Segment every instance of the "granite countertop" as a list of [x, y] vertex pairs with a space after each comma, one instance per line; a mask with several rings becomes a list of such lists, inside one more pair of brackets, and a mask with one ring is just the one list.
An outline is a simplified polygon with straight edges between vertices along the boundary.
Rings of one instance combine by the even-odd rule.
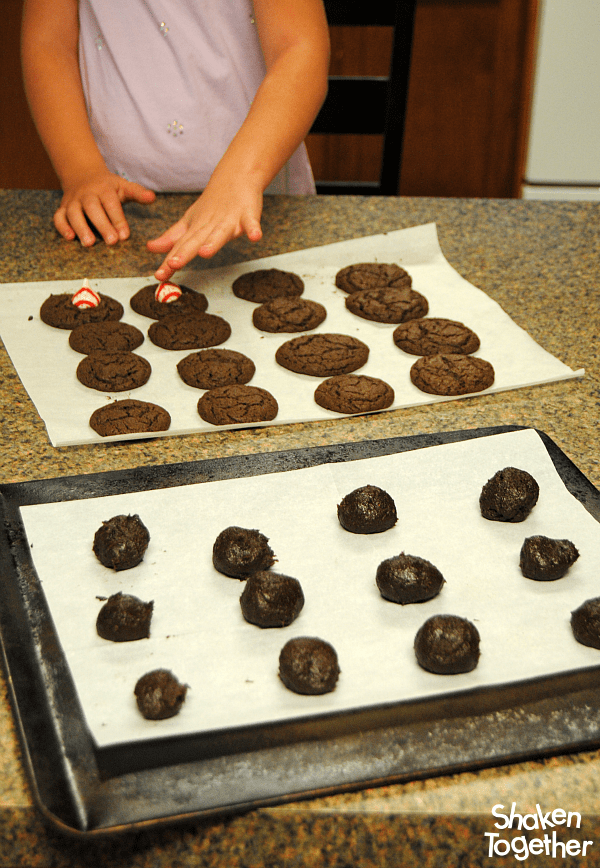
[[[4, 483], [399, 436], [505, 425], [527, 425], [545, 431], [596, 487], [600, 487], [600, 368], [598, 330], [600, 319], [600, 208], [597, 204], [528, 201], [276, 196], [265, 200], [262, 241], [254, 246], [242, 238], [232, 243], [210, 263], [194, 262], [194, 268], [212, 267], [435, 221], [443, 253], [460, 274], [494, 299], [547, 350], [574, 369], [585, 368], [584, 378], [381, 414], [321, 422], [65, 448], [51, 448], [44, 427], [3, 348], [0, 352], [0, 396], [3, 405], [0, 481]], [[600, 854], [600, 751], [590, 751], [387, 786], [255, 810], [237, 817], [141, 830], [93, 842], [64, 839], [45, 824], [34, 805], [18, 745], [4, 677], [0, 673], [0, 866], [85, 866], [103, 861], [107, 866], [270, 866], [493, 865], [485, 832], [494, 832], [492, 806], [516, 802], [521, 813], [559, 808], [583, 814], [581, 829], [563, 829], [567, 838], [594, 840], [589, 852]], [[103, 278], [152, 274], [160, 259], [147, 251], [144, 243], [176, 219], [193, 198], [182, 195], [161, 195], [151, 207], [126, 206], [132, 230], [131, 239], [111, 250], [100, 244], [89, 250], [59, 239], [50, 222], [59, 194], [34, 191], [0, 191], [0, 283], [87, 277]], [[555, 856], [536, 856], [536, 865], [556, 864]], [[566, 858], [565, 864], [585, 864], [577, 854]]]

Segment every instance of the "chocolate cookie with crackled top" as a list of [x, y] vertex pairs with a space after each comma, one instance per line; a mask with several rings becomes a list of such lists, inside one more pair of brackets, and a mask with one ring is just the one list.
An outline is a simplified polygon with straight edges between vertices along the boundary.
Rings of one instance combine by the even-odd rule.
[[134, 326], [123, 322], [115, 321], [106, 321], [95, 323], [88, 323], [76, 326], [69, 334], [69, 346], [77, 352], [87, 355], [93, 352], [125, 352], [132, 351], [140, 346], [144, 341], [144, 334]]
[[425, 297], [408, 286], [397, 288], [390, 287], [378, 288], [372, 288], [355, 292], [348, 295], [345, 302], [346, 308], [355, 315], [368, 320], [391, 324], [401, 323], [423, 317], [427, 314], [429, 307]]
[[311, 335], [303, 335], [286, 342], [277, 350], [275, 357], [278, 364], [291, 371], [312, 376], [325, 377], [350, 373], [362, 367], [368, 361], [369, 347], [358, 339], [344, 334], [328, 333], [320, 333]]
[[117, 321], [123, 316], [124, 310], [120, 302], [106, 295], [99, 294], [100, 302], [96, 307], [84, 308], [77, 308], [72, 301], [73, 295], [69, 293], [52, 294], [42, 304], [40, 310], [40, 317], [44, 323], [52, 327], [70, 330], [81, 324], [94, 322]]
[[468, 327], [461, 322], [440, 318], [421, 318], [400, 324], [394, 331], [393, 336], [394, 342], [398, 348], [409, 354], [422, 356], [435, 355], [443, 353], [462, 354], [468, 355], [474, 353], [480, 346], [479, 337]]
[[232, 288], [235, 296], [245, 300], [262, 304], [274, 298], [281, 297], [293, 297], [302, 295], [304, 288], [304, 282], [297, 274], [273, 268], [274, 269], [261, 269], [245, 273], [237, 278], [233, 283]]
[[251, 380], [255, 372], [254, 362], [247, 356], [237, 351], [222, 349], [206, 349], [189, 354], [177, 364], [177, 370], [180, 377], [187, 385], [200, 389], [212, 389], [224, 386], [245, 384]]
[[425, 356], [417, 360], [412, 366], [410, 372], [410, 377], [413, 384], [422, 391], [431, 394], [446, 396], [456, 396], [479, 392], [491, 387], [494, 383], [495, 375], [493, 366], [484, 359], [460, 354], [441, 354], [432, 356]]
[[161, 406], [148, 402], [132, 399], [115, 401], [94, 411], [91, 416], [89, 422], [91, 428], [102, 437], [135, 433], [148, 433], [164, 431], [169, 429], [171, 422], [170, 414]]
[[253, 311], [253, 323], [256, 328], [269, 333], [289, 333], [306, 331], [314, 329], [326, 319], [327, 313], [326, 308], [318, 302], [298, 297], [287, 298], [279, 297], [263, 304]]
[[177, 315], [169, 316], [152, 323], [148, 331], [148, 335], [152, 343], [164, 349], [171, 350], [191, 350], [212, 347], [223, 343], [231, 336], [231, 328], [228, 322], [221, 317], [209, 314], [196, 314], [185, 317]]
[[175, 301], [163, 302], [157, 300], [155, 294], [159, 284], [155, 283], [144, 287], [134, 294], [130, 300], [130, 306], [137, 313], [146, 317], [158, 320], [174, 314], [183, 315], [199, 313], [204, 313], [208, 307], [208, 301], [205, 295], [186, 286], [177, 284], [182, 293]]
[[97, 352], [84, 357], [77, 367], [76, 376], [81, 383], [89, 388], [105, 392], [119, 392], [139, 388], [147, 382], [151, 374], [151, 365], [145, 358], [130, 352]]
[[230, 385], [209, 390], [201, 397], [198, 403], [198, 413], [203, 420], [214, 425], [249, 424], [270, 421], [277, 417], [278, 405], [276, 400], [271, 393], [262, 388], [244, 385]]
[[367, 413], [385, 409], [391, 406], [394, 401], [394, 391], [391, 386], [381, 379], [363, 375], [353, 374], [346, 374], [329, 378], [320, 384], [315, 391], [314, 400], [319, 406], [332, 411], [345, 414], [354, 414]]
[[371, 262], [353, 264], [343, 268], [336, 274], [335, 285], [347, 293], [353, 293], [368, 289], [391, 287], [398, 288], [405, 286], [410, 287], [413, 280], [406, 270], [395, 264]]

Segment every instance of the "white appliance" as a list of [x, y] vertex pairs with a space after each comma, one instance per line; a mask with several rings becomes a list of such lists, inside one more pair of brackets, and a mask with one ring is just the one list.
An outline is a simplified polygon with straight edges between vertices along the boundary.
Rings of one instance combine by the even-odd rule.
[[529, 141], [522, 190], [523, 199], [575, 199], [600, 200], [600, 0], [540, 0], [538, 40]]

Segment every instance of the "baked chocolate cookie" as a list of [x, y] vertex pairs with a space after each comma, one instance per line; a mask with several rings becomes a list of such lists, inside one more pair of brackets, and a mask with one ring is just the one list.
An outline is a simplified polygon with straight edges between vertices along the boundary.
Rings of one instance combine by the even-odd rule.
[[224, 349], [206, 349], [189, 354], [177, 364], [177, 370], [180, 377], [187, 385], [200, 389], [211, 389], [231, 385], [242, 385], [248, 383], [255, 374], [255, 363], [248, 357], [240, 352]]
[[304, 283], [300, 277], [294, 273], [273, 268], [271, 269], [261, 269], [245, 273], [237, 278], [233, 283], [232, 288], [235, 296], [245, 300], [262, 304], [274, 298], [281, 297], [293, 297], [302, 295], [304, 288]]
[[321, 407], [339, 413], [349, 414], [368, 413], [388, 408], [393, 404], [395, 395], [393, 388], [381, 379], [368, 376], [355, 374], [343, 374], [326, 379], [318, 386], [314, 394], [314, 400]]
[[368, 485], [356, 489], [345, 496], [337, 508], [338, 518], [343, 528], [349, 532], [363, 534], [380, 533], [393, 527], [397, 521], [397, 513], [393, 498], [384, 490], [376, 486]]
[[356, 338], [344, 334], [326, 333], [320, 333], [311, 335], [301, 335], [282, 344], [276, 352], [275, 358], [278, 364], [293, 372], [321, 377], [350, 373], [360, 368], [367, 362], [369, 354], [368, 346]]
[[398, 348], [409, 354], [423, 356], [428, 356], [442, 354], [461, 354], [468, 355], [480, 348], [480, 341], [477, 335], [469, 328], [461, 322], [440, 318], [423, 318], [401, 323], [393, 332], [393, 340]]
[[482, 489], [479, 500], [480, 510], [483, 517], [489, 520], [509, 522], [520, 522], [526, 519], [537, 502], [539, 495], [539, 487], [537, 481], [528, 472], [512, 467], [506, 467], [498, 472], [486, 482]]
[[279, 658], [279, 676], [284, 685], [293, 692], [305, 695], [320, 695], [333, 691], [337, 683], [340, 672], [337, 654], [332, 645], [318, 638], [310, 637], [298, 637], [288, 641], [281, 650]]
[[137, 514], [133, 515], [117, 515], [106, 521], [103, 521], [102, 525], [96, 532], [93, 543], [93, 551], [97, 558], [105, 567], [119, 571], [125, 570], [135, 567], [142, 561], [150, 540], [150, 533]]
[[171, 422], [170, 414], [163, 408], [153, 403], [131, 399], [117, 400], [94, 411], [89, 420], [90, 427], [102, 437], [135, 433], [144, 433], [164, 431], [169, 429]]
[[343, 268], [336, 274], [335, 285], [347, 293], [353, 293], [368, 289], [391, 287], [398, 288], [412, 285], [412, 278], [405, 270], [396, 264], [371, 262], [353, 264]]
[[72, 349], [79, 353], [87, 355], [94, 352], [131, 352], [144, 342], [144, 334], [134, 326], [120, 321], [105, 321], [96, 323], [89, 323], [76, 326], [69, 334], [69, 344]]
[[97, 632], [100, 637], [109, 641], [120, 642], [136, 641], [144, 638], [148, 638], [150, 634], [150, 626], [153, 609], [153, 601], [145, 602], [134, 596], [119, 592], [110, 596], [99, 612], [96, 623]]
[[186, 286], [178, 285], [182, 292], [181, 296], [172, 302], [162, 302], [157, 300], [155, 294], [159, 283], [154, 283], [144, 287], [135, 293], [130, 300], [130, 306], [137, 313], [146, 317], [158, 320], [170, 315], [181, 315], [185, 316], [189, 314], [204, 313], [208, 307], [208, 301], [205, 295]]
[[399, 555], [382, 561], [376, 570], [376, 584], [383, 598], [402, 605], [426, 601], [438, 595], [445, 581], [440, 571], [426, 559], [403, 553]]
[[573, 634], [576, 640], [581, 644], [598, 649], [600, 649], [600, 597], [595, 597], [587, 600], [571, 613], [571, 625]]
[[233, 385], [214, 388], [204, 393], [198, 402], [198, 413], [203, 420], [214, 425], [250, 424], [271, 421], [277, 417], [279, 407], [276, 400], [271, 393], [259, 387], [243, 385]]
[[276, 559], [266, 536], [256, 529], [247, 529], [236, 526], [232, 526], [221, 531], [217, 537], [213, 546], [212, 559], [215, 569], [228, 576], [244, 580], [253, 573], [268, 570], [274, 564]]
[[346, 297], [345, 306], [352, 313], [362, 318], [373, 321], [390, 324], [401, 323], [426, 316], [429, 308], [427, 300], [424, 296], [408, 286], [396, 288], [388, 287], [380, 288], [380, 287], [357, 291], [350, 294]]
[[240, 606], [245, 620], [262, 628], [281, 627], [288, 626], [298, 617], [304, 605], [304, 595], [299, 581], [294, 578], [267, 570], [256, 572], [249, 576], [240, 598]]
[[195, 314], [186, 316], [172, 315], [153, 322], [148, 331], [148, 335], [152, 343], [164, 349], [171, 350], [191, 350], [216, 346], [225, 342], [231, 336], [231, 328], [228, 322], [220, 316], [208, 314]]
[[270, 333], [291, 333], [313, 330], [326, 319], [327, 313], [326, 308], [317, 302], [296, 296], [297, 297], [278, 297], [267, 302], [254, 309], [252, 318], [254, 326], [260, 330]]
[[480, 635], [474, 624], [462, 617], [450, 615], [435, 615], [428, 619], [417, 632], [414, 643], [414, 648], [418, 663], [424, 669], [436, 674], [457, 674], [471, 671], [476, 667], [480, 656]]
[[143, 675], [136, 683], [134, 691], [138, 708], [143, 717], [150, 720], [158, 720], [170, 718], [178, 714], [185, 700], [188, 686], [179, 682], [172, 672], [162, 669], [157, 669]]
[[72, 302], [73, 295], [68, 292], [50, 296], [42, 304], [40, 310], [40, 317], [43, 322], [53, 327], [70, 330], [79, 325], [92, 322], [117, 321], [123, 316], [124, 310], [120, 302], [106, 295], [100, 294], [100, 302], [98, 306], [89, 308], [78, 308]]
[[149, 380], [151, 373], [151, 365], [145, 358], [131, 352], [96, 352], [84, 357], [78, 365], [76, 371], [77, 378], [84, 386], [103, 392], [117, 392], [128, 391], [142, 386]]
[[579, 557], [579, 552], [571, 541], [564, 539], [552, 539], [542, 535], [537, 535], [527, 538], [523, 543], [520, 554], [520, 567], [523, 575], [528, 578], [540, 581], [552, 581], [562, 578]]
[[484, 359], [460, 354], [440, 354], [440, 355], [420, 357], [411, 367], [410, 376], [412, 383], [423, 392], [439, 395], [450, 396], [463, 395], [482, 391], [492, 386], [495, 378], [495, 373], [492, 365]]

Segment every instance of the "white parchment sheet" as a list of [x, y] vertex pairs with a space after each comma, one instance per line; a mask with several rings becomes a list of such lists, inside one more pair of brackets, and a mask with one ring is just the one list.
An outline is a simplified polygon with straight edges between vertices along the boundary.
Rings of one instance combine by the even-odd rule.
[[[319, 407], [312, 396], [322, 379], [294, 373], [280, 367], [274, 359], [278, 346], [297, 335], [266, 334], [252, 326], [254, 304], [235, 298], [230, 284], [243, 272], [273, 267], [296, 272], [305, 282], [304, 297], [324, 304], [328, 317], [314, 332], [341, 332], [361, 339], [371, 348], [368, 362], [357, 373], [378, 377], [389, 383], [396, 393], [393, 409], [454, 399], [424, 394], [411, 383], [408, 371], [417, 358], [398, 349], [391, 338], [395, 326], [370, 322], [351, 314], [345, 307], [346, 293], [336, 288], [333, 280], [339, 268], [361, 261], [395, 262], [410, 271], [414, 288], [429, 300], [429, 316], [461, 320], [480, 336], [481, 346], [476, 355], [493, 363], [496, 379], [490, 391], [499, 391], [580, 376], [584, 370], [574, 371], [541, 347], [505, 313], [499, 305], [457, 273], [443, 257], [434, 223], [388, 233], [351, 240], [211, 270], [178, 272], [177, 280], [205, 293], [209, 301], [208, 312], [224, 317], [232, 326], [232, 335], [221, 347], [243, 352], [255, 362], [256, 372], [251, 384], [270, 390], [279, 404], [279, 414], [269, 425], [330, 419], [339, 415]], [[169, 411], [172, 421], [169, 431], [159, 436], [216, 430], [197, 415], [197, 402], [203, 392], [186, 385], [177, 374], [176, 365], [189, 351], [168, 351], [153, 345], [148, 338], [135, 352], [147, 358], [153, 369], [147, 385], [129, 392], [107, 394], [85, 387], [76, 378], [76, 367], [83, 357], [68, 346], [69, 331], [49, 327], [39, 319], [39, 307], [51, 293], [76, 292], [82, 280], [5, 284], [0, 287], [0, 332], [8, 353], [46, 428], [52, 445], [65, 446], [111, 439], [140, 439], [140, 434], [101, 438], [88, 426], [91, 413], [111, 400], [131, 397], [159, 404]], [[82, 274], [96, 290], [120, 300], [126, 310], [122, 320], [136, 326], [146, 335], [152, 321], [131, 311], [129, 298], [154, 279], [149, 276], [94, 280], [93, 275]]]
[[[600, 595], [600, 524], [567, 492], [535, 430], [524, 430], [388, 456], [254, 477], [71, 502], [24, 506], [22, 513], [33, 558], [95, 742], [103, 745], [280, 720], [521, 680], [600, 664], [600, 651], [577, 644], [570, 629], [570, 612], [590, 597]], [[218, 573], [212, 565], [212, 546], [219, 532], [230, 525], [261, 529], [279, 559], [274, 569], [299, 579], [307, 602], [297, 620], [287, 628], [262, 629], [244, 621], [238, 602], [244, 583]], [[474, 672], [453, 676], [428, 674], [417, 665], [413, 650], [414, 635], [427, 618], [442, 612], [472, 619], [481, 634], [481, 659]], [[279, 652], [289, 638], [315, 635], [334, 644], [342, 672], [336, 690], [324, 696], [299, 696], [287, 690], [277, 676]], [[402, 607], [381, 598], [374, 577], [380, 562], [403, 551], [432, 561], [447, 579], [437, 599]], [[532, 473], [540, 485], [540, 501], [525, 522], [511, 525], [482, 519], [478, 502], [482, 485], [499, 469], [513, 465]], [[92, 552], [93, 536], [103, 521], [120, 514], [139, 514], [152, 535], [144, 561], [137, 568], [117, 573], [102, 566]], [[114, 644], [97, 637], [95, 625], [101, 599], [119, 591], [155, 601], [150, 639]], [[380, 485], [395, 499], [399, 518], [395, 528], [376, 535], [353, 535], [339, 525], [336, 507], [345, 494], [364, 484]], [[140, 675], [157, 667], [170, 669], [191, 688], [179, 716], [164, 721], [146, 722], [137, 710], [132, 689]], [[518, 553], [525, 538], [537, 534], [572, 540], [581, 555], [563, 579], [539, 583], [521, 576]]]

